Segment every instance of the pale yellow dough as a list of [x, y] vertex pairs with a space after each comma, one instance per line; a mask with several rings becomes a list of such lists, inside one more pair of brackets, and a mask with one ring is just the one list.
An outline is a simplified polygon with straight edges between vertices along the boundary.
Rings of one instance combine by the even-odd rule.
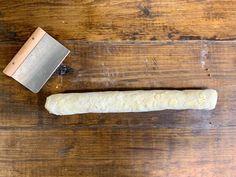
[[155, 90], [147, 91], [143, 90], [133, 91], [115, 91], [97, 92], [79, 93], [75, 93], [55, 94], [48, 97], [46, 101], [45, 107], [50, 113], [58, 115], [67, 115], [89, 113], [97, 113], [136, 112], [140, 112], [157, 111], [169, 109], [175, 110], [192, 109], [200, 109], [211, 110], [215, 108], [217, 101], [217, 92], [212, 89], [207, 89], [205, 90], [186, 90], [182, 91], [174, 90]]

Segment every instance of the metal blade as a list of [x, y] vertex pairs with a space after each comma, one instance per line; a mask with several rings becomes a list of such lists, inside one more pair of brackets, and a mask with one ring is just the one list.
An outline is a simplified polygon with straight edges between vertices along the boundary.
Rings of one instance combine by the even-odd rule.
[[56, 69], [70, 52], [70, 51], [57, 41], [48, 34], [46, 33], [19, 67], [13, 75], [12, 77], [30, 90], [35, 93], [37, 93], [47, 81], [54, 72]]

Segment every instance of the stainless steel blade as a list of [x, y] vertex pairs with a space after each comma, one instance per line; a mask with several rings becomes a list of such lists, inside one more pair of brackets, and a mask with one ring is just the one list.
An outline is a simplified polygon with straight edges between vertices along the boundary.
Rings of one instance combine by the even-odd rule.
[[23, 62], [12, 76], [12, 77], [30, 90], [35, 93], [37, 93], [47, 81], [64, 59], [70, 52], [70, 51], [57, 41], [48, 34], [46, 32], [41, 39], [25, 59]]

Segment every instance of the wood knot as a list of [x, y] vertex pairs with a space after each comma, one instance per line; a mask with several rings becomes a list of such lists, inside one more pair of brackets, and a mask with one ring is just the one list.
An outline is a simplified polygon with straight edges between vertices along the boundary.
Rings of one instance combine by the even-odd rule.
[[57, 69], [54, 74], [57, 75], [65, 75], [73, 72], [73, 68], [72, 68], [69, 66], [64, 65], [60, 65]]
[[142, 6], [142, 5], [138, 7], [139, 11], [139, 15], [142, 17], [148, 18], [152, 18], [154, 17], [161, 16], [157, 13], [153, 13], [151, 9], [151, 7], [146, 6]]

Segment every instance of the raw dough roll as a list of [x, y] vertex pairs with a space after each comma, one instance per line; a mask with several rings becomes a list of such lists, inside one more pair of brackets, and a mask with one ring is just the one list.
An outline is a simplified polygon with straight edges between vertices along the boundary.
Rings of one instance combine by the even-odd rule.
[[50, 113], [58, 115], [66, 115], [88, 113], [128, 112], [139, 112], [156, 111], [168, 109], [182, 110], [185, 109], [201, 109], [210, 110], [215, 108], [217, 100], [217, 91], [210, 89], [204, 90], [186, 90], [182, 91], [174, 90], [155, 90], [147, 91], [143, 90], [135, 91], [113, 91], [99, 92], [79, 93], [75, 93], [55, 94], [48, 97], [46, 101], [45, 107]]

